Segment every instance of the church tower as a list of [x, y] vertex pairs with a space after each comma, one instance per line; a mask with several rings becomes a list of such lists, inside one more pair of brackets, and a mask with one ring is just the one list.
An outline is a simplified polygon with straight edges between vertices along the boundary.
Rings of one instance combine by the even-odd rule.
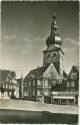
[[63, 62], [63, 58], [64, 54], [61, 47], [62, 43], [62, 40], [58, 33], [57, 23], [56, 22], [56, 17], [55, 12], [54, 10], [53, 17], [51, 28], [51, 32], [50, 35], [47, 39], [46, 41], [46, 45], [47, 47], [45, 51], [43, 51], [43, 66], [50, 65], [52, 62], [55, 67], [60, 76], [64, 77], [63, 76], [64, 67]]

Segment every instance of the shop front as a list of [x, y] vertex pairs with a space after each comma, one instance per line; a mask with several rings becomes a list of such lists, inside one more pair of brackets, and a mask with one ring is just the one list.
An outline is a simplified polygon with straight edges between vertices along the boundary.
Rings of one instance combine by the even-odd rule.
[[73, 96], [53, 96], [52, 98], [52, 102], [51, 100], [52, 104], [70, 104], [74, 105], [75, 103], [75, 97]]

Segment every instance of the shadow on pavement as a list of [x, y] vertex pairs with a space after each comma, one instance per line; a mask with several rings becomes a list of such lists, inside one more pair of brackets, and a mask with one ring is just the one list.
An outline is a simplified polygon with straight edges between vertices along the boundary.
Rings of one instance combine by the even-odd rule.
[[39, 112], [33, 111], [28, 111], [16, 110], [4, 109], [0, 109], [0, 123], [31, 123], [35, 124], [36, 122], [36, 124], [41, 123], [48, 123], [46, 124], [50, 123], [54, 123], [59, 124], [57, 123], [62, 124], [77, 124], [78, 122], [78, 115], [62, 114], [46, 112], [46, 111]]

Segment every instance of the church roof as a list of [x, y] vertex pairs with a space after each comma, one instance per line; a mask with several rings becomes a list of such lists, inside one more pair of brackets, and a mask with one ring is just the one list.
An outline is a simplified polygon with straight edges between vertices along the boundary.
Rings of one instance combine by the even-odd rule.
[[50, 65], [46, 65], [46, 66], [39, 67], [35, 69], [30, 71], [25, 78], [26, 79], [34, 78], [35, 79], [42, 77], [43, 74], [48, 67]]
[[[45, 77], [45, 73], [47, 70], [51, 66], [51, 64], [48, 65], [45, 65], [45, 66], [39, 67], [35, 69], [30, 71], [30, 72], [27, 74], [27, 76], [25, 77], [25, 80], [28, 80], [28, 79], [38, 79], [38, 78], [43, 78], [43, 73], [44, 73], [44, 77]], [[56, 70], [55, 66], [52, 64], [53, 65], [53, 68], [51, 69], [51, 71], [48, 70], [50, 73], [49, 73], [49, 76], [48, 75], [46, 75], [47, 78], [49, 77], [49, 78], [55, 77], [55, 79], [60, 79], [59, 73], [57, 72], [57, 70]], [[53, 69], [54, 71], [52, 71]], [[55, 75], [57, 76], [55, 77]], [[47, 76], [48, 76], [48, 77]], [[54, 78], [53, 78], [54, 79]]]

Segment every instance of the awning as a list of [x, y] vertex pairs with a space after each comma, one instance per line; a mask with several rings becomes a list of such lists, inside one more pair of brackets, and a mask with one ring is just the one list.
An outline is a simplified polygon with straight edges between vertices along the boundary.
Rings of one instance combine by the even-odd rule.
[[76, 97], [70, 96], [53, 96], [53, 99], [74, 99]]

